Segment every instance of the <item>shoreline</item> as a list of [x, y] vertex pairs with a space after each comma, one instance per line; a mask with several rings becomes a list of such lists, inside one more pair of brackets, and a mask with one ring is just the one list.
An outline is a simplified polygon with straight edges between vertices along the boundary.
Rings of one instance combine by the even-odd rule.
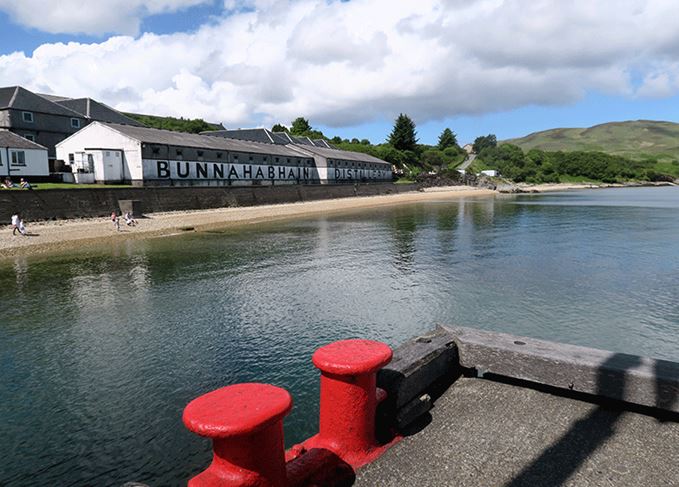
[[553, 192], [572, 190], [593, 189], [620, 188], [643, 187], [657, 187], [676, 186], [676, 184], [665, 182], [651, 183], [653, 182], [635, 183], [590, 183], [555, 183], [533, 184], [520, 183], [513, 186], [514, 191], [505, 191], [498, 187], [499, 192], [522, 194]]
[[3, 225], [0, 234], [0, 261], [19, 256], [28, 256], [69, 250], [75, 247], [79, 249], [101, 243], [132, 239], [142, 239], [227, 228], [246, 225], [361, 209], [366, 209], [436, 200], [497, 195], [497, 191], [466, 186], [428, 188], [423, 191], [387, 195], [354, 197], [284, 204], [151, 213], [139, 219], [136, 227], [128, 227], [121, 221], [120, 232], [116, 231], [109, 218], [91, 218], [34, 222], [27, 222], [28, 237], [13, 236], [9, 225]]

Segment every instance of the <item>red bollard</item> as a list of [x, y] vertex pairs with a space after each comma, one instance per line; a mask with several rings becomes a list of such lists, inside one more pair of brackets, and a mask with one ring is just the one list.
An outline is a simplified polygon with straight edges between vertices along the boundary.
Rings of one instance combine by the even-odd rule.
[[378, 447], [375, 437], [375, 416], [377, 403], [376, 372], [391, 361], [392, 355], [390, 347], [384, 343], [368, 340], [354, 339], [335, 342], [320, 348], [314, 354], [312, 360], [315, 366], [321, 370], [320, 417], [320, 430], [318, 436], [312, 439], [313, 443], [330, 450], [354, 467], [359, 467], [372, 460], [377, 452]]
[[283, 418], [292, 408], [292, 398], [286, 390], [268, 384], [246, 383], [224, 387], [196, 398], [187, 405], [183, 414], [183, 421], [187, 428], [196, 434], [213, 439], [213, 462], [207, 469], [189, 481], [190, 487], [283, 487], [287, 484], [286, 475], [283, 430]]

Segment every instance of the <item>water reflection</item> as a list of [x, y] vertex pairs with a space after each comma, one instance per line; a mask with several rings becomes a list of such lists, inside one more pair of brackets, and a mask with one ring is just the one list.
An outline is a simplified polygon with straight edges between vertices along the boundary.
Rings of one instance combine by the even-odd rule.
[[[83, 253], [74, 252], [52, 258], [21, 258], [0, 266], [0, 296], [3, 308], [14, 311], [0, 322], [0, 435], [8, 453], [0, 464], [0, 482], [21, 485], [120, 485], [134, 479], [156, 485], [179, 485], [209, 459], [209, 444], [186, 432], [180, 421], [182, 407], [194, 396], [229, 383], [256, 380], [282, 385], [292, 392], [296, 405], [284, 424], [288, 445], [315, 433], [319, 375], [309, 361], [314, 348], [332, 340], [359, 336], [384, 340], [394, 345], [440, 321], [676, 360], [679, 348], [679, 212], [679, 190], [665, 197], [677, 203], [672, 208], [610, 205], [621, 193], [594, 192], [606, 205], [577, 205], [578, 195], [566, 195], [567, 204], [555, 204], [559, 196], [479, 199], [386, 208], [164, 239], [132, 240]], [[591, 200], [593, 192], [580, 196]]]

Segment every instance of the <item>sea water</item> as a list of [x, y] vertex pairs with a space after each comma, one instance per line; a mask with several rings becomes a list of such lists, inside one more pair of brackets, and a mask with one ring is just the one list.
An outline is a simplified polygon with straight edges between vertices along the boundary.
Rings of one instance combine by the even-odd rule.
[[180, 485], [210, 462], [210, 442], [190, 434], [181, 423], [182, 408], [194, 397], [227, 384], [249, 381], [268, 382], [287, 388], [294, 396], [295, 407], [284, 423], [288, 447], [317, 431], [318, 375], [309, 358], [317, 347], [337, 339], [360, 337], [382, 340], [394, 346], [443, 322], [679, 361], [679, 187], [593, 190], [536, 195], [483, 197], [395, 206], [166, 238], [128, 241], [82, 250], [76, 242], [68, 255], [16, 258], [0, 263], [0, 485], [118, 486], [133, 479], [155, 485]]

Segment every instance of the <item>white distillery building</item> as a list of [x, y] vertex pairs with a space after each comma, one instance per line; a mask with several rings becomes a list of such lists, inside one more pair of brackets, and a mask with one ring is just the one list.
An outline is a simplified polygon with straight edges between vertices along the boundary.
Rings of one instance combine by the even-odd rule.
[[[62, 160], [72, 168], [76, 181], [109, 183], [128, 182], [137, 185], [193, 185], [216, 186], [233, 185], [320, 184], [336, 182], [386, 179], [386, 169], [391, 180], [390, 164], [375, 158], [369, 162], [376, 171], [369, 174], [371, 168], [358, 166], [359, 160], [351, 161], [351, 176], [337, 179], [334, 166], [330, 166], [327, 158], [291, 143], [285, 145], [232, 138], [193, 134], [111, 123], [94, 122], [56, 145], [57, 160]], [[377, 172], [378, 167], [384, 174]]]
[[39, 177], [49, 177], [48, 149], [45, 147], [23, 137], [6, 130], [0, 130], [0, 179], [3, 180], [8, 177], [12, 179]]
[[201, 134], [218, 137], [256, 142], [272, 145], [282, 145], [293, 148], [309, 157], [313, 157], [316, 166], [319, 170], [324, 182], [331, 183], [370, 182], [391, 181], [393, 177], [391, 164], [368, 154], [357, 152], [335, 149], [323, 139], [311, 139], [307, 137], [294, 136], [284, 132], [273, 132], [264, 128], [250, 129], [225, 130], [205, 132]]

